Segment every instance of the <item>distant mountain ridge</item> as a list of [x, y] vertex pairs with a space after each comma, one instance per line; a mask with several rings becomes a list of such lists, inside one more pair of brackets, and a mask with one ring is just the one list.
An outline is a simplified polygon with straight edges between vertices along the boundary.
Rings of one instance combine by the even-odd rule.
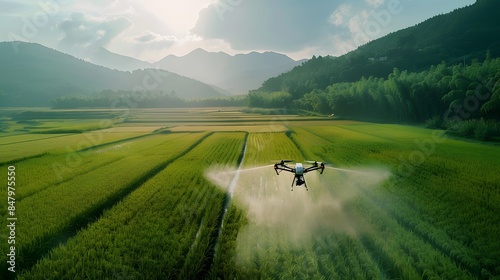
[[216, 97], [223, 95], [217, 90], [211, 86], [198, 81], [163, 70], [154, 69], [138, 70], [131, 72], [119, 71], [96, 65], [35, 43], [16, 42], [16, 49], [12, 48], [11, 42], [0, 42], [0, 106], [50, 106], [50, 100], [63, 96], [86, 95], [104, 90], [125, 91], [147, 90], [154, 92], [163, 92], [187, 99]]
[[155, 68], [154, 65], [148, 62], [122, 55], [114, 53], [102, 47], [100, 47], [87, 58], [91, 63], [109, 68], [114, 70], [127, 71], [132, 71], [140, 69], [151, 68]]
[[193, 78], [220, 87], [237, 94], [242, 94], [258, 87], [267, 79], [290, 70], [294, 67], [300, 65], [303, 61], [296, 61], [285, 55], [273, 52], [265, 52], [263, 53], [253, 52], [246, 54], [237, 54], [233, 56], [223, 52], [209, 52], [202, 49], [196, 49], [184, 56], [170, 55], [155, 63], [159, 68]]
[[130, 57], [114, 53], [104, 48], [99, 49], [90, 53], [84, 58], [94, 64], [117, 70], [126, 71], [149, 68], [161, 69], [194, 79], [215, 86], [228, 94], [244, 94], [253, 89], [260, 87], [265, 80], [290, 70], [307, 60], [296, 61], [285, 55], [273, 52], [252, 52], [245, 54], [230, 55], [223, 52], [209, 52], [200, 48], [194, 50], [183, 56], [169, 55], [154, 63], [144, 61]]

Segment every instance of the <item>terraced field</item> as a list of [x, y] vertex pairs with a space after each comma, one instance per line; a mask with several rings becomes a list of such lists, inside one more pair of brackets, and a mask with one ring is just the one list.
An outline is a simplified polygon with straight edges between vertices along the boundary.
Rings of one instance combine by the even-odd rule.
[[[0, 208], [1, 220], [15, 217], [16, 229], [2, 228], [0, 278], [37, 279], [378, 279], [500, 279], [500, 273], [500, 174], [500, 149], [496, 145], [470, 142], [447, 138], [442, 132], [407, 126], [367, 123], [295, 116], [267, 116], [240, 113], [236, 108], [227, 109], [159, 110], [150, 109], [130, 112], [128, 118], [120, 119], [117, 112], [90, 112], [93, 117], [113, 118], [113, 128], [61, 134], [28, 130], [14, 126], [0, 136], [0, 176], [3, 187], [12, 181], [6, 175], [8, 170], [15, 169], [15, 188], [9, 196], [15, 198], [14, 216], [6, 203]], [[285, 158], [299, 161], [316, 160], [332, 163], [337, 169], [327, 168], [322, 176], [315, 172], [306, 174], [309, 192], [298, 186], [290, 193], [291, 173], [274, 174], [272, 163]], [[50, 121], [37, 123], [38, 128], [52, 125], [59, 117], [72, 127], [79, 124], [65, 118], [86, 113], [77, 111], [44, 113], [36, 111], [35, 116], [50, 116]], [[9, 270], [12, 250], [11, 245], [15, 250], [15, 273]], [[24, 113], [22, 117], [27, 118], [35, 113]]]

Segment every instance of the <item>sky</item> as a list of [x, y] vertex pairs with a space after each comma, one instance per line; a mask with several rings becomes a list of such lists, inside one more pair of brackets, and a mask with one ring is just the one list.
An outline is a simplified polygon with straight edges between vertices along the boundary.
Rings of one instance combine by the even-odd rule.
[[222, 51], [230, 54], [271, 51], [285, 54], [296, 60], [319, 55], [342, 55], [363, 44], [392, 32], [414, 25], [436, 15], [443, 14], [474, 3], [475, 0], [308, 0], [145, 0], [141, 1], [125, 0], [90, 0], [86, 1], [64, 0], [0, 0], [0, 41], [23, 41], [39, 43], [84, 59], [92, 52], [102, 47], [116, 53], [151, 62], [155, 62], [170, 54], [182, 56], [199, 47], [214, 52]]

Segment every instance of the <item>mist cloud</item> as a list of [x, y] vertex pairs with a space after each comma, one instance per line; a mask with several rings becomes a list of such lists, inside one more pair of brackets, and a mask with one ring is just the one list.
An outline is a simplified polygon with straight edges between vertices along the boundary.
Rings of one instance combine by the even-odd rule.
[[163, 36], [159, 34], [150, 31], [146, 31], [140, 35], [133, 38], [134, 41], [142, 45], [150, 48], [159, 49], [167, 49], [170, 47], [179, 40], [174, 36]]
[[[328, 169], [321, 175], [316, 172], [307, 173], [306, 178], [309, 189], [308, 193], [303, 187], [294, 187], [294, 192], [290, 191], [290, 185], [293, 178], [293, 174], [285, 173], [277, 176], [272, 167], [268, 167], [245, 169], [241, 170], [233, 194], [233, 200], [246, 211], [249, 224], [240, 229], [237, 239], [237, 257], [240, 262], [253, 259], [257, 249], [275, 248], [281, 245], [292, 248], [306, 244], [320, 238], [326, 238], [332, 234], [347, 235], [353, 238], [357, 237], [361, 228], [358, 223], [356, 217], [349, 211], [347, 206], [353, 200], [365, 195], [377, 187], [391, 175], [385, 169], [366, 169], [362, 170], [340, 169]], [[217, 167], [206, 171], [206, 177], [226, 192], [237, 172], [234, 168], [227, 168]]]

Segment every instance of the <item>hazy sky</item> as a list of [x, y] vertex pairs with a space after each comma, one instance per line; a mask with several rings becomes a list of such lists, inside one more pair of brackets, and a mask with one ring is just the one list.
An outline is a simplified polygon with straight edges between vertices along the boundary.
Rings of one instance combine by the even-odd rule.
[[0, 41], [17, 40], [35, 42], [84, 58], [88, 52], [102, 46], [113, 52], [154, 62], [169, 54], [183, 55], [199, 47], [212, 51], [224, 51], [231, 54], [255, 51], [272, 51], [284, 53], [295, 59], [309, 58], [313, 55], [341, 55], [361, 44], [400, 29], [411, 26], [435, 15], [449, 12], [457, 8], [472, 4], [476, 0], [311, 0], [145, 0], [141, 1], [123, 0], [91, 0], [85, 1], [63, 0], [0, 0]]

